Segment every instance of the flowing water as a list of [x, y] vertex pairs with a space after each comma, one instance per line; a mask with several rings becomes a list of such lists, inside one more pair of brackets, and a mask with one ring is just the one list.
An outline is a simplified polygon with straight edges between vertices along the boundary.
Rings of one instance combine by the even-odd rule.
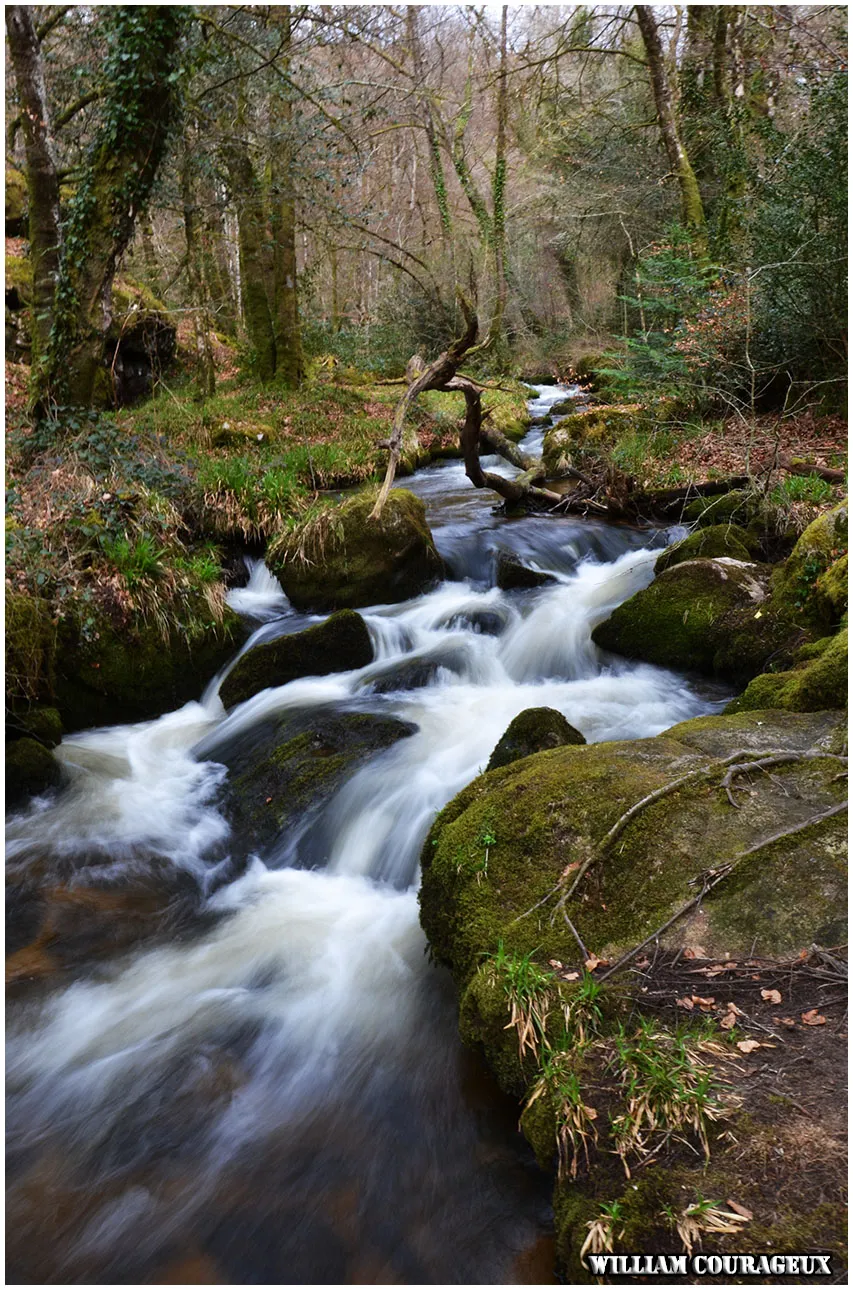
[[[66, 892], [169, 890], [168, 916], [148, 944], [88, 957], [84, 907], [78, 961], [63, 964], [67, 980], [26, 991], [12, 1001], [8, 1031], [9, 1279], [33, 1283], [506, 1283], [547, 1281], [548, 1187], [516, 1129], [517, 1109], [500, 1096], [456, 1036], [454, 995], [446, 974], [430, 963], [417, 915], [418, 856], [435, 812], [480, 771], [512, 717], [532, 705], [557, 707], [590, 741], [647, 736], [716, 706], [715, 697], [674, 673], [602, 655], [589, 638], [594, 625], [653, 577], [653, 560], [671, 535], [548, 516], [509, 520], [495, 513], [493, 495], [471, 489], [460, 463], [447, 460], [400, 483], [421, 495], [453, 579], [411, 602], [363, 610], [375, 646], [375, 661], [359, 671], [297, 681], [259, 694], [226, 716], [215, 677], [199, 700], [149, 723], [84, 732], [64, 740], [58, 751], [68, 785], [7, 822], [7, 851], [14, 884], [31, 868]], [[224, 763], [284, 717], [333, 717], [345, 711], [393, 715], [417, 730], [364, 763], [310, 821], [238, 865], [239, 840], [222, 814], [230, 783]], [[248, 585], [229, 597], [255, 628], [246, 647], [318, 620], [295, 613], [263, 564], [253, 563]], [[502, 592], [493, 583], [501, 551], [554, 576], [553, 583], [531, 591]], [[537, 415], [568, 391], [550, 386], [530, 406]], [[531, 431], [524, 446], [537, 452], [542, 431]]]

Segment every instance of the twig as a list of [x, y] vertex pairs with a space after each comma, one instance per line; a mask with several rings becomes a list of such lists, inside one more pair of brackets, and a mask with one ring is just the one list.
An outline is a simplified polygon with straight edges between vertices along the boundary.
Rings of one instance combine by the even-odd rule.
[[737, 808], [738, 804], [732, 795], [731, 786], [735, 777], [754, 769], [763, 770], [771, 766], [798, 762], [806, 760], [825, 759], [835, 759], [847, 765], [848, 759], [839, 755], [817, 750], [810, 750], [805, 752], [799, 752], [777, 753], [760, 758], [754, 761], [731, 765], [720, 785], [725, 792], [731, 805]]

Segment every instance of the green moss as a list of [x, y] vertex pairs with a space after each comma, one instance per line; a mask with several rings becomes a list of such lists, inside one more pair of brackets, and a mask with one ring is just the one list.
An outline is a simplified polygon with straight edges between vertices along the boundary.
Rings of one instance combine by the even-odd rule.
[[35, 739], [24, 737], [6, 746], [5, 777], [7, 804], [13, 808], [32, 795], [41, 793], [59, 784], [61, 777], [61, 768], [51, 752]]
[[658, 574], [670, 567], [688, 560], [699, 558], [727, 557], [744, 562], [749, 562], [756, 551], [756, 543], [746, 531], [733, 524], [719, 524], [702, 528], [668, 548], [656, 561], [655, 570]]
[[686, 523], [695, 523], [701, 526], [715, 526], [728, 522], [734, 522], [745, 525], [758, 516], [761, 508], [760, 498], [755, 494], [745, 490], [733, 490], [713, 498], [699, 498], [687, 505], [684, 510], [683, 518]]
[[5, 598], [5, 657], [7, 705], [14, 710], [26, 709], [32, 704], [51, 697], [53, 689], [57, 628], [47, 600], [21, 592], [12, 592], [7, 587]]
[[53, 707], [36, 707], [26, 711], [22, 711], [13, 717], [11, 722], [7, 716], [7, 739], [24, 734], [34, 739], [49, 749], [56, 747], [62, 741], [62, 724], [59, 712]]
[[31, 260], [25, 257], [6, 254], [5, 259], [5, 289], [7, 293], [15, 292], [19, 303], [17, 307], [26, 306], [31, 302], [33, 281]]
[[318, 626], [259, 645], [243, 655], [223, 682], [220, 691], [220, 698], [227, 709], [243, 702], [263, 689], [284, 684], [303, 676], [317, 676], [364, 667], [373, 660], [373, 648], [369, 633], [362, 617], [351, 610], [340, 610]]
[[572, 413], [556, 423], [544, 436], [542, 456], [547, 473], [551, 476], [558, 476], [571, 461], [572, 453], [591, 454], [601, 457], [608, 456], [615, 443], [624, 436], [654, 427], [656, 423], [654, 413], [641, 405], [606, 405]]
[[562, 713], [550, 708], [532, 708], [524, 711], [514, 718], [493, 751], [487, 767], [489, 771], [502, 767], [537, 752], [567, 744], [584, 744], [586, 740], [582, 734], [570, 725]]
[[771, 584], [773, 606], [777, 612], [795, 621], [826, 628], [839, 621], [846, 609], [847, 549], [847, 502], [819, 516], [812, 522], [798, 540], [790, 557], [774, 573]]
[[694, 670], [741, 683], [748, 681], [773, 657], [783, 659], [801, 642], [802, 633], [768, 610], [762, 567], [726, 560], [687, 560], [664, 570], [651, 585], [630, 598], [592, 632], [595, 644], [625, 656], [683, 670]]
[[362, 761], [416, 731], [414, 725], [397, 719], [371, 714], [321, 714], [307, 718], [295, 717], [281, 726], [264, 753], [259, 751], [257, 731], [244, 752], [225, 761], [232, 771], [223, 808], [235, 828], [239, 841], [249, 850], [267, 847], [297, 825], [303, 827], [311, 810], [328, 801]]
[[764, 708], [779, 708], [802, 712], [845, 707], [847, 703], [848, 641], [848, 629], [843, 629], [838, 635], [815, 643], [798, 651], [797, 657], [805, 660], [792, 670], [779, 673], [765, 673], [754, 678], [741, 696], [732, 702], [727, 710], [734, 712]]
[[[578, 952], [571, 933], [561, 919], [550, 921], [548, 899], [567, 864], [582, 864], [621, 815], [636, 802], [694, 767], [713, 765], [713, 759], [666, 735], [649, 740], [554, 749], [494, 771], [473, 782], [438, 818], [422, 854], [421, 918], [436, 956], [450, 966], [461, 986], [468, 982], [482, 954], [502, 942], [507, 953], [526, 953], [535, 945], [538, 960], [575, 961]], [[722, 767], [659, 799], [632, 820], [615, 846], [594, 864], [566, 909], [594, 952], [608, 956], [662, 925], [675, 907], [689, 899], [697, 872], [728, 861], [755, 843], [836, 798], [826, 789], [838, 763], [812, 761], [779, 770], [775, 780], [761, 779], [759, 792], [736, 811], [710, 783], [722, 777]], [[733, 923], [722, 901], [728, 884], [720, 884], [701, 943], [733, 954], [755, 937], [760, 945], [765, 931], [757, 894], [754, 908], [745, 893], [759, 876], [758, 864], [743, 883], [738, 906], [750, 928]], [[778, 917], [777, 933], [794, 947], [841, 902], [840, 888], [835, 887], [834, 821], [828, 821], [810, 847], [821, 849], [827, 879], [815, 888], [816, 907], [805, 910], [799, 929]], [[775, 747], [773, 725], [761, 714], [714, 718], [719, 758], [744, 747], [750, 731], [756, 748]], [[480, 853], [483, 832], [492, 833], [487, 876], [478, 875], [466, 861]], [[789, 907], [799, 908], [793, 889], [785, 888]], [[796, 839], [788, 846], [789, 855], [801, 854]], [[807, 746], [811, 727], [807, 721], [801, 730]], [[678, 728], [689, 739], [691, 722]]]
[[217, 617], [203, 593], [187, 596], [179, 615], [167, 623], [168, 639], [157, 625], [137, 616], [126, 628], [118, 629], [83, 601], [69, 604], [60, 631], [55, 683], [56, 703], [66, 728], [74, 730], [93, 725], [149, 719], [199, 697], [206, 683], [234, 652], [244, 632], [238, 616], [229, 610]]
[[379, 521], [369, 518], [377, 497], [374, 490], [363, 491], [284, 534], [269, 548], [268, 563], [296, 608], [322, 609], [347, 608], [402, 601], [420, 593], [443, 572], [443, 564], [435, 548], [426, 520], [424, 503], [406, 490], [396, 489], [389, 494]]
[[7, 165], [5, 171], [5, 214], [6, 236], [22, 236], [26, 234], [26, 221], [28, 202], [28, 190], [26, 177], [20, 170]]

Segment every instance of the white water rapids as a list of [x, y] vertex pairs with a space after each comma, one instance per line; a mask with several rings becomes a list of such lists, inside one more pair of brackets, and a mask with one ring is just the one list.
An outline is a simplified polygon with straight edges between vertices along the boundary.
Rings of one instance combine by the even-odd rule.
[[[210, 1278], [236, 1283], [482, 1283], [527, 1280], [516, 1260], [547, 1227], [547, 1189], [514, 1131], [512, 1114], [458, 1047], [449, 982], [428, 960], [415, 904], [419, 850], [436, 811], [481, 771], [510, 720], [527, 707], [557, 707], [590, 741], [649, 736], [716, 705], [681, 676], [603, 655], [590, 641], [591, 628], [650, 579], [664, 537], [563, 519], [501, 520], [463, 480], [460, 464], [448, 461], [401, 483], [423, 494], [439, 547], [460, 577], [406, 604], [365, 609], [376, 657], [369, 667], [265, 690], [226, 716], [214, 685], [196, 702], [152, 722], [74, 734], [59, 747], [69, 786], [7, 823], [8, 854], [14, 866], [48, 856], [66, 881], [86, 883], [88, 856], [100, 877], [144, 874], [149, 856], [199, 889], [197, 921], [178, 935], [80, 969], [65, 987], [24, 996], [12, 1006], [8, 1043], [9, 1218], [19, 1233], [19, 1278], [66, 1282], [150, 1281], [194, 1258]], [[219, 760], [232, 744], [287, 713], [366, 711], [403, 718], [418, 729], [361, 766], [326, 805], [305, 854], [297, 832], [256, 857], [237, 878], [228, 867], [232, 835], [220, 808], [228, 774]], [[252, 642], [304, 626], [262, 564], [254, 564], [247, 588], [230, 593], [233, 606], [261, 624]], [[490, 584], [497, 550], [512, 551], [558, 580], [537, 590], [505, 593]], [[430, 683], [406, 689], [413, 664], [425, 669]], [[541, 407], [567, 392], [553, 389], [540, 395]]]

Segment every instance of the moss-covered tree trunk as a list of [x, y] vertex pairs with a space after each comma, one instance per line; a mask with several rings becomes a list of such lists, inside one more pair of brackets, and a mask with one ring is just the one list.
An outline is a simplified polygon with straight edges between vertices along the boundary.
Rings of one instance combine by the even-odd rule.
[[40, 47], [29, 6], [9, 6], [6, 10], [7, 32], [21, 114], [26, 152], [29, 211], [29, 234], [33, 281], [31, 341], [33, 370], [38, 369], [47, 351], [53, 316], [53, 302], [60, 267], [61, 245], [59, 182], [54, 155], [50, 111], [45, 88]]
[[105, 355], [105, 340], [112, 321], [111, 293], [118, 262], [130, 243], [137, 220], [146, 206], [180, 108], [178, 87], [181, 38], [191, 18], [187, 6], [118, 6], [103, 20], [108, 23], [108, 53], [104, 69], [103, 114], [65, 222], [59, 278], [53, 304], [50, 337], [44, 362], [35, 375], [37, 409], [49, 402], [89, 406], [106, 399], [110, 355]]
[[496, 146], [492, 188], [492, 235], [494, 299], [489, 331], [488, 342], [497, 356], [498, 366], [503, 367], [506, 362], [506, 341], [504, 323], [507, 301], [506, 211], [505, 205], [507, 170], [506, 143], [508, 115], [507, 52], [507, 6], [503, 6], [501, 13], [500, 56], [496, 108]]
[[289, 8], [282, 6], [277, 11], [277, 22], [282, 32], [284, 47], [280, 65], [284, 76], [284, 83], [273, 99], [272, 108], [274, 116], [270, 172], [270, 217], [273, 246], [273, 321], [276, 359], [276, 379], [286, 387], [297, 387], [305, 377], [298, 305], [296, 241], [296, 201], [294, 180], [293, 105], [289, 82], [289, 54], [291, 39], [291, 20]]
[[698, 182], [684, 143], [679, 125], [674, 92], [668, 75], [658, 26], [652, 6], [636, 5], [635, 10], [645, 49], [657, 116], [666, 153], [679, 189], [682, 221], [690, 233], [697, 256], [701, 261], [708, 260], [707, 226], [704, 208]]
[[267, 224], [263, 192], [244, 138], [235, 136], [228, 140], [223, 151], [237, 219], [241, 291], [243, 318], [250, 345], [254, 352], [255, 371], [261, 381], [272, 381], [276, 372], [276, 349], [273, 320], [266, 284], [268, 267], [265, 252]]
[[199, 211], [196, 196], [196, 185], [193, 167], [193, 149], [191, 140], [185, 140], [181, 168], [181, 191], [186, 248], [188, 285], [193, 318], [196, 358], [196, 390], [199, 398], [212, 397], [215, 392], [215, 368], [210, 340], [211, 323], [203, 271]]

